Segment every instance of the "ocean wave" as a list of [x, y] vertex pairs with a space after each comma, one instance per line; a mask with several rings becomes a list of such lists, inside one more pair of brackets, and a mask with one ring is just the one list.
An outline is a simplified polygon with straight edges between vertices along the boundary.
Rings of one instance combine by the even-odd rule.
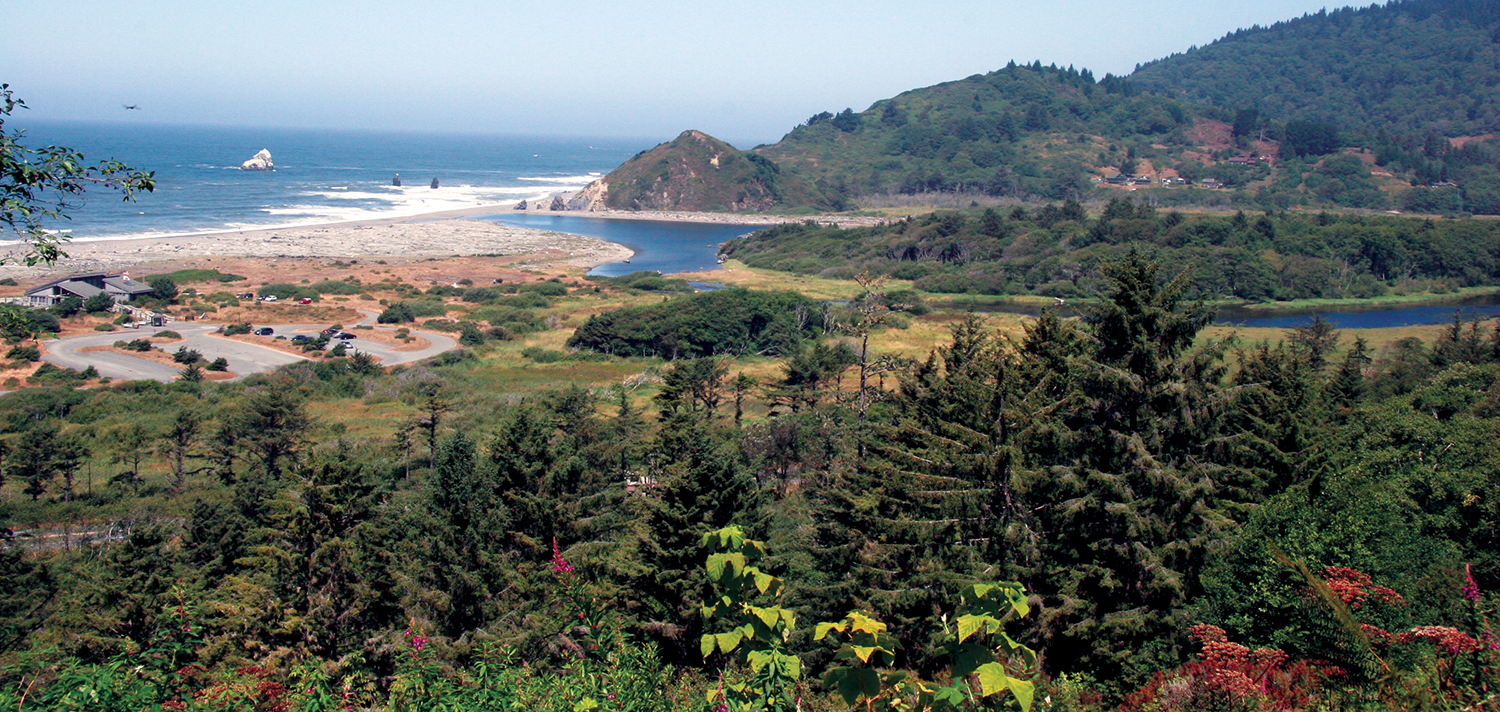
[[585, 185], [601, 177], [597, 174], [590, 174], [588, 175], [558, 176], [544, 177], [517, 177], [515, 180], [537, 182], [553, 182]]

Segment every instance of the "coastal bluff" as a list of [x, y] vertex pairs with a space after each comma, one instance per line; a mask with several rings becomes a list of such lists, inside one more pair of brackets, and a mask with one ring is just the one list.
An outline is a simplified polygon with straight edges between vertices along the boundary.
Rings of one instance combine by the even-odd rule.
[[574, 194], [564, 193], [518, 204], [515, 210], [600, 212], [605, 210], [638, 211], [753, 212], [824, 203], [822, 197], [811, 184], [783, 170], [771, 160], [752, 152], [742, 151], [701, 131], [687, 130], [673, 140], [637, 154], [617, 168]]

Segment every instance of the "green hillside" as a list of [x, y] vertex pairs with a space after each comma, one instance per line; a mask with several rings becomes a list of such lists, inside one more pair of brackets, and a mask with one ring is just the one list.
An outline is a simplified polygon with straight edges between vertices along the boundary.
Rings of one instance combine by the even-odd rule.
[[775, 145], [758, 148], [757, 152], [811, 178], [828, 194], [845, 196], [898, 192], [951, 191], [1013, 196], [1076, 197], [1090, 192], [1089, 176], [1119, 170], [1132, 173], [1146, 157], [1166, 158], [1191, 144], [1185, 133], [1197, 113], [1186, 103], [1138, 92], [1128, 82], [1109, 76], [1097, 83], [1089, 71], [1013, 63], [1002, 70], [904, 93], [878, 102], [865, 111], [816, 114]]
[[758, 154], [740, 151], [726, 143], [699, 131], [684, 131], [674, 140], [638, 154], [607, 175], [601, 182], [609, 187], [603, 202], [610, 208], [628, 210], [676, 210], [728, 212], [759, 211], [800, 206], [822, 206], [824, 199], [801, 179], [784, 173], [775, 163]]
[[1500, 4], [1482, 0], [1406, 0], [1363, 8], [1321, 12], [1272, 25], [1239, 30], [1209, 45], [1141, 65], [1129, 79], [1142, 88], [1230, 111], [1255, 110], [1274, 119], [1324, 121], [1365, 133], [1420, 134], [1432, 131], [1448, 137], [1485, 134], [1500, 127]]

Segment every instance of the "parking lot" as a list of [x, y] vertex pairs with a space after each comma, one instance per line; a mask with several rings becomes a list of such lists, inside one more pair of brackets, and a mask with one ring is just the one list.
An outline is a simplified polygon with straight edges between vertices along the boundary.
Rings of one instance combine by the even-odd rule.
[[[215, 333], [221, 325], [196, 323], [174, 322], [162, 328], [147, 327], [72, 337], [46, 342], [48, 353], [43, 360], [58, 366], [80, 370], [93, 366], [101, 376], [117, 379], [170, 381], [179, 377], [182, 371], [174, 366], [114, 351], [79, 351], [87, 347], [110, 345], [117, 341], [146, 337], [164, 329], [182, 334], [183, 341], [161, 345], [169, 353], [183, 347], [197, 351], [209, 362], [221, 357], [228, 361], [228, 370], [240, 378], [309, 359], [299, 353], [291, 353], [255, 343], [226, 338]], [[359, 336], [363, 330], [350, 330], [355, 338], [344, 340], [330, 339], [329, 347], [343, 342], [350, 353], [365, 353], [375, 357], [383, 367], [423, 360], [457, 347], [456, 340], [443, 334], [426, 331], [410, 332], [431, 342], [427, 348], [399, 352], [396, 346]], [[256, 324], [256, 328], [269, 327], [275, 333], [260, 338], [270, 339], [282, 335], [289, 340], [298, 334], [316, 337], [326, 324]]]

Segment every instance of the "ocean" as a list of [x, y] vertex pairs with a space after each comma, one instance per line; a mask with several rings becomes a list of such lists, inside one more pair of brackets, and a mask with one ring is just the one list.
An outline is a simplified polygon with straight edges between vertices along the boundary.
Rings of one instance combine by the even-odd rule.
[[[491, 204], [507, 204], [560, 191], [576, 190], [657, 142], [650, 139], [594, 138], [549, 138], [458, 134], [52, 122], [25, 122], [24, 112], [7, 120], [5, 129], [24, 129], [26, 146], [58, 145], [76, 149], [91, 163], [106, 159], [120, 160], [133, 168], [155, 172], [156, 190], [127, 203], [106, 189], [88, 193], [82, 205], [69, 211], [71, 218], [48, 228], [67, 232], [75, 241], [200, 233], [254, 227], [290, 226], [410, 215]], [[272, 154], [275, 172], [240, 171], [239, 166], [263, 148]], [[403, 187], [391, 185], [399, 173]], [[436, 178], [440, 188], [429, 187]]]

